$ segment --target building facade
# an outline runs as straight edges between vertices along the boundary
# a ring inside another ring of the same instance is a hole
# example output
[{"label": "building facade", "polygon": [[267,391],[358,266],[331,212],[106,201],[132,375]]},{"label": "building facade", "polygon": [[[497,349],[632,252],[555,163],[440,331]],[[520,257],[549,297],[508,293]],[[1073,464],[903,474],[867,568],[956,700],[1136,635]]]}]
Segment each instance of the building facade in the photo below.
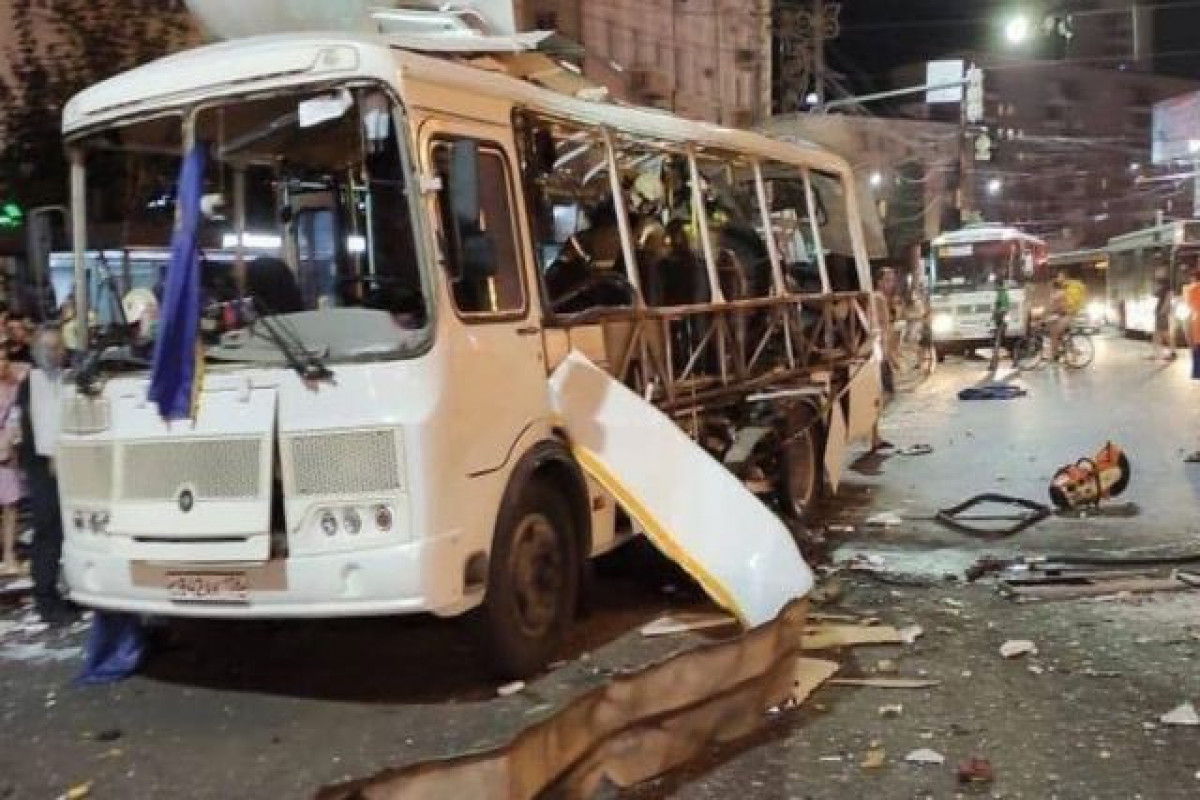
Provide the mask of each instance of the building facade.
[{"label": "building facade", "polygon": [[[1125,0],[1072,0],[1057,4],[1057,14],[1070,16],[1065,30],[1070,36],[1061,49],[1065,58],[1097,66],[1102,65],[1121,70],[1125,69],[1150,70],[1153,60],[1154,14],[1149,3],[1138,4]],[[1063,35],[1061,31],[1053,31],[1051,35]]]},{"label": "building facade", "polygon": [[1143,72],[1051,62],[1002,62],[985,69],[986,94],[985,123],[992,144],[990,161],[976,161],[976,179],[970,183],[975,206],[989,219],[1013,223],[1046,237],[1057,250],[1101,245],[1112,236],[1154,223],[1157,217],[1191,217],[1194,213],[1191,181],[1161,180],[1150,167],[1152,105],[1169,97],[1200,88],[1200,83]]},{"label": "building facade", "polygon": [[606,0],[600,3],[583,0],[517,0],[518,27],[554,29],[583,46],[582,69],[589,78],[606,86],[615,100],[663,108],[687,117],[740,127],[756,126],[771,114],[771,0]]}]

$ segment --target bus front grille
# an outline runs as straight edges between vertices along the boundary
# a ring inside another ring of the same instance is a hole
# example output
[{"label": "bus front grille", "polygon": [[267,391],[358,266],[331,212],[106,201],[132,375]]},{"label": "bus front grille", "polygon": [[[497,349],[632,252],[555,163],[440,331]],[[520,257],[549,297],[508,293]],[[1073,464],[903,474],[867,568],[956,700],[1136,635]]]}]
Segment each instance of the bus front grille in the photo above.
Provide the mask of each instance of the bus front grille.
[{"label": "bus front grille", "polygon": [[195,441],[163,441],[126,444],[122,449],[122,479],[119,499],[134,501],[174,500],[182,486],[190,489],[198,500],[252,500],[262,496],[264,487],[260,486],[260,439],[245,438]]}]

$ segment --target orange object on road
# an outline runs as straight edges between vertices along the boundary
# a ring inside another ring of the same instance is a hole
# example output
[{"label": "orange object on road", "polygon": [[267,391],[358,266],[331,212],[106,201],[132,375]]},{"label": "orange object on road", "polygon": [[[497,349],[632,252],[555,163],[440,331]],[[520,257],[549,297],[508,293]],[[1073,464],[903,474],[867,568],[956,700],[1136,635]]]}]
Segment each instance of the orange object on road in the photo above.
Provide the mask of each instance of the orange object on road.
[{"label": "orange object on road", "polygon": [[1128,485],[1131,475],[1131,466],[1127,456],[1113,443],[1109,442],[1091,459],[1085,458],[1059,469],[1054,475],[1048,492],[1055,506],[1060,509],[1071,509],[1086,505],[1097,505],[1101,500],[1121,494]]}]

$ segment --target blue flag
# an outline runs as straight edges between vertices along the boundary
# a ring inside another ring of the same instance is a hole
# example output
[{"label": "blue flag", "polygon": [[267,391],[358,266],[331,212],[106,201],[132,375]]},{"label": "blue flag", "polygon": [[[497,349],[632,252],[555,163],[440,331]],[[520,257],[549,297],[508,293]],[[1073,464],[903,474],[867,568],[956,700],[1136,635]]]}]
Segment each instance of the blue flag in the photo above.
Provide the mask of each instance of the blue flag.
[{"label": "blue flag", "polygon": [[171,247],[172,252],[163,292],[162,306],[153,356],[149,399],[157,405],[161,416],[167,420],[192,418],[197,362],[196,350],[201,308],[198,240],[201,215],[201,202],[208,146],[198,142],[187,155],[181,166],[177,195],[177,219]]}]

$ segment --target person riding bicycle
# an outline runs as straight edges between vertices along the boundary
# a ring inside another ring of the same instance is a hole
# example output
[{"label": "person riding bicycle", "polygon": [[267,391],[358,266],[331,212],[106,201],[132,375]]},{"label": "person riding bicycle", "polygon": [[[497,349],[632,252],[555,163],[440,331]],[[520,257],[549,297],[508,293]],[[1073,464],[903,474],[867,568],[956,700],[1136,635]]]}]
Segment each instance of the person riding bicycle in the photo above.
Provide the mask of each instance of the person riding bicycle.
[{"label": "person riding bicycle", "polygon": [[1047,311],[1045,322],[1046,330],[1050,345],[1050,356],[1053,361],[1058,359],[1063,339],[1070,327],[1071,321],[1074,315],[1071,308],[1071,300],[1068,294],[1067,279],[1063,273],[1059,273],[1053,280],[1053,289]]},{"label": "person riding bicycle", "polygon": [[1080,280],[1069,277],[1064,273],[1060,273],[1059,277],[1063,280],[1063,288],[1068,312],[1072,317],[1076,317],[1083,313],[1087,300],[1087,288]]}]

